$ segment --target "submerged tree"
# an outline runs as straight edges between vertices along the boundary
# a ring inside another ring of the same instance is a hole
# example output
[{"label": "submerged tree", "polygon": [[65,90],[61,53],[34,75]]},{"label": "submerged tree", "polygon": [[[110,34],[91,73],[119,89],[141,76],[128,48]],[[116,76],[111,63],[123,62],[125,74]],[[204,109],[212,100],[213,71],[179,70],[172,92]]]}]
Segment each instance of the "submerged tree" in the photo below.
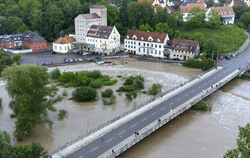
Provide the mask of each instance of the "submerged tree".
[{"label": "submerged tree", "polygon": [[52,123],[47,117],[48,110],[53,111],[57,110],[52,106],[57,102],[61,100],[61,98],[56,96],[57,88],[53,86],[49,86],[49,75],[47,72],[47,68],[43,67],[39,67],[34,65],[19,65],[21,66],[16,66],[5,69],[3,73],[4,79],[7,81],[6,88],[12,100],[9,105],[17,119],[15,123],[15,130],[14,134],[18,141],[22,140],[25,136],[29,136],[35,128],[37,124],[44,122],[48,123],[51,127]]}]

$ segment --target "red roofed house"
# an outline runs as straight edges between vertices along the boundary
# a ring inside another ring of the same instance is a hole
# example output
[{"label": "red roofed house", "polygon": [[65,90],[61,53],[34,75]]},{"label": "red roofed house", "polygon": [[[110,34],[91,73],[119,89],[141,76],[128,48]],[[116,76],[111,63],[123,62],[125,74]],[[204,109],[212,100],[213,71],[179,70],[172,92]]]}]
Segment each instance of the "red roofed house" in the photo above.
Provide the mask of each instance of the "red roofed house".
[{"label": "red roofed house", "polygon": [[140,55],[150,55],[154,57],[158,57],[163,58],[165,57],[164,52],[164,48],[169,38],[168,34],[161,33],[149,32],[139,31],[129,30],[126,35],[124,41],[124,45],[125,45],[124,49],[126,53],[127,52]]},{"label": "red roofed house", "polygon": [[224,25],[225,24],[234,24],[235,14],[232,8],[233,7],[211,7],[213,8],[209,8],[208,13],[212,11],[210,10],[214,10],[218,12],[221,17],[221,19]]},{"label": "red roofed house", "polygon": [[92,5],[90,8],[90,13],[88,14],[82,14],[78,15],[75,19],[75,29],[76,41],[79,43],[85,43],[86,41],[86,36],[89,28],[93,25],[102,25],[107,26],[107,8],[103,5]]},{"label": "red roofed house", "polygon": [[172,41],[168,41],[169,51],[170,59],[173,59],[186,60],[194,57],[200,53],[200,46],[198,41],[186,40],[178,39],[174,38]]},{"label": "red roofed house", "polygon": [[183,21],[186,22],[187,20],[188,14],[192,8],[196,7],[200,7],[202,9],[206,9],[206,4],[203,2],[199,2],[201,3],[188,3],[188,4],[183,6],[182,4],[180,7],[180,12],[182,13],[183,17]]},{"label": "red roofed house", "polygon": [[75,39],[73,37],[65,36],[65,34],[62,30],[60,33],[60,38],[59,38],[53,42],[53,52],[62,53],[71,53],[73,48],[73,44],[71,43],[75,42]]}]

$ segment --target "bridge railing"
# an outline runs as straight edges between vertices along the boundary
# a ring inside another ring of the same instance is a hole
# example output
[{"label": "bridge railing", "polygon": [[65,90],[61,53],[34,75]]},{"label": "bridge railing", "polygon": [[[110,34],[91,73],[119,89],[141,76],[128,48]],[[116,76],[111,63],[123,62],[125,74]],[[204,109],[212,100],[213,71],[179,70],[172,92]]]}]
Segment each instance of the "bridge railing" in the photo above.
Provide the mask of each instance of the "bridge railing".
[{"label": "bridge railing", "polygon": [[141,140],[149,135],[162,126],[168,122],[173,119],[180,114],[189,109],[198,102],[212,93],[221,87],[234,78],[239,75],[240,71],[239,72],[231,76],[227,79],[221,82],[220,82],[214,86],[211,87],[204,91],[200,94],[194,98],[194,100],[189,102],[189,103],[182,108],[175,112],[171,115],[159,123],[159,122],[152,127],[153,128],[149,128],[144,132],[140,134],[140,135],[129,141],[124,145],[122,147],[112,151],[114,152],[110,154],[107,158],[113,158],[119,155]]},{"label": "bridge railing", "polygon": [[87,132],[82,135],[77,137],[71,141],[70,141],[65,144],[61,146],[57,146],[59,147],[50,154],[54,154],[58,152],[63,149],[64,149],[77,142],[90,135],[103,128],[120,119],[143,107],[148,104],[152,102],[165,95],[170,93],[183,86],[191,82],[207,73],[215,69],[216,67],[216,66],[202,73],[194,78],[191,79],[182,83],[175,87],[174,87],[171,89],[158,95],[154,98],[153,98],[146,102],[124,113],[120,115],[113,118],[113,119],[106,122],[91,130]]}]

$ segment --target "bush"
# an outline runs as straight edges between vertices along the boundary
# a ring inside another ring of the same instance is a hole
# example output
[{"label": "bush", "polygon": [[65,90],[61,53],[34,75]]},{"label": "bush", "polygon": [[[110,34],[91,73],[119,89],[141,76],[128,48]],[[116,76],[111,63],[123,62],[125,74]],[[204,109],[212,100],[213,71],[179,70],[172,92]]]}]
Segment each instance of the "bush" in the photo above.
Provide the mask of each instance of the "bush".
[{"label": "bush", "polygon": [[104,90],[106,91],[101,92],[102,97],[111,97],[113,94],[113,90],[109,88],[109,89]]},{"label": "bush", "polygon": [[54,69],[49,73],[50,79],[54,79],[52,80],[57,79],[60,77],[61,73],[59,69],[57,68],[55,69]]},{"label": "bush", "polygon": [[105,86],[110,86],[115,84],[119,81],[116,79],[112,80],[106,81],[104,83]]},{"label": "bush", "polygon": [[61,120],[65,118],[65,116],[68,112],[66,110],[62,109],[60,111],[59,109],[58,119]]},{"label": "bush", "polygon": [[117,78],[122,78],[123,76],[122,75],[118,75]]},{"label": "bush", "polygon": [[115,95],[111,95],[110,99],[109,100],[105,99],[102,99],[104,105],[110,105],[115,104],[116,100],[116,96]]},{"label": "bush", "polygon": [[162,86],[163,85],[156,83],[158,84],[153,84],[151,88],[148,90],[148,94],[152,95],[156,95],[161,92]]},{"label": "bush", "polygon": [[2,98],[0,98],[0,106],[2,106]]},{"label": "bush", "polygon": [[65,88],[62,93],[62,96],[65,97],[67,96],[67,90]]},{"label": "bush", "polygon": [[205,102],[206,101],[201,100],[200,102],[196,103],[193,107],[194,110],[201,111],[211,111],[212,107],[210,104]]},{"label": "bush", "polygon": [[59,78],[59,81],[62,83],[70,83],[71,81],[71,84],[74,80],[74,75],[75,77],[74,72],[63,72]]},{"label": "bush", "polygon": [[137,94],[136,91],[132,91],[128,93],[126,93],[126,99],[130,101],[131,101],[136,98],[137,98]]},{"label": "bush", "polygon": [[95,89],[99,88],[103,86],[103,81],[100,79],[95,79],[97,80],[92,80],[90,83],[90,87],[95,88]]},{"label": "bush", "polygon": [[129,92],[135,90],[133,86],[131,85],[127,85],[119,87],[116,91],[119,92]]},{"label": "bush", "polygon": [[15,64],[20,65],[21,61],[21,55],[19,54],[16,54],[13,56],[13,60],[17,63]]},{"label": "bush", "polygon": [[78,102],[93,101],[96,99],[97,95],[97,94],[96,90],[90,87],[81,87],[76,89],[75,89],[72,94],[72,99]]},{"label": "bush", "polygon": [[97,70],[92,71],[88,72],[88,77],[95,79],[103,77],[102,76],[101,72]]}]

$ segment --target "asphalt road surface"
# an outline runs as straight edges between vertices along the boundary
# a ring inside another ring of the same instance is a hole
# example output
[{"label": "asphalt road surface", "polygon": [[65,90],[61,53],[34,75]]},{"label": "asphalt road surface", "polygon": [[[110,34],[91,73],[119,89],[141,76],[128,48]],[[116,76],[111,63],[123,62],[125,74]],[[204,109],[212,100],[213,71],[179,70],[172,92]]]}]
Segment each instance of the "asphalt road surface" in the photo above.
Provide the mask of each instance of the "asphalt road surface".
[{"label": "asphalt road surface", "polygon": [[101,138],[99,138],[87,145],[76,151],[68,156],[66,158],[96,158],[124,140],[143,128],[148,125],[155,121],[156,125],[157,124],[156,120],[167,113],[171,110],[179,106],[195,96],[202,92],[202,90],[206,89],[210,87],[230,74],[234,71],[240,68],[244,67],[248,64],[250,64],[250,49],[249,45],[246,50],[241,54],[236,57],[238,58],[233,58],[227,62],[222,69],[215,73],[213,75],[202,80],[196,84],[170,98],[166,101],[160,104],[148,111],[142,114],[122,125],[113,130],[106,134]]}]

